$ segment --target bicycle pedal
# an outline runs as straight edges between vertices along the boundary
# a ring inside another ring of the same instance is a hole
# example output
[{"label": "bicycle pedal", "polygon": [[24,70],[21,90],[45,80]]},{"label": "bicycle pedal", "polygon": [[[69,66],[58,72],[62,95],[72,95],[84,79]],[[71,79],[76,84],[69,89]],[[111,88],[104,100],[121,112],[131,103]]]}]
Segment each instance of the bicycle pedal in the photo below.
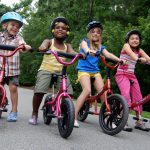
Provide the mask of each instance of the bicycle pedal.
[{"label": "bicycle pedal", "polygon": [[86,112],[89,114],[94,114],[94,112],[88,111]]},{"label": "bicycle pedal", "polygon": [[54,114],[47,114],[47,116],[55,118],[57,116]]},{"label": "bicycle pedal", "polygon": [[139,120],[139,118],[135,117],[132,118],[135,120]]},{"label": "bicycle pedal", "polygon": [[4,112],[7,112],[8,110],[9,109],[5,108],[0,111]]},{"label": "bicycle pedal", "polygon": [[148,122],[148,119],[143,118],[142,121],[144,122]]}]

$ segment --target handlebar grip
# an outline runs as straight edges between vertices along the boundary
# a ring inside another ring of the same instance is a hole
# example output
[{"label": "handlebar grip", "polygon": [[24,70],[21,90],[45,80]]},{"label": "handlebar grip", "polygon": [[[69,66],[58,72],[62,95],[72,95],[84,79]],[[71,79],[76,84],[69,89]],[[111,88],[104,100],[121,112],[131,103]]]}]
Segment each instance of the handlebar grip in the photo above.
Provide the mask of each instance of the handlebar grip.
[{"label": "handlebar grip", "polygon": [[0,45],[0,49],[3,50],[7,50],[12,51],[16,49],[17,47],[9,45]]},{"label": "handlebar grip", "polygon": [[105,57],[105,60],[108,62],[112,62],[110,63],[116,64],[118,62],[109,58]]},{"label": "handlebar grip", "polygon": [[76,54],[70,54],[58,51],[57,52],[58,56],[60,57],[64,57],[72,59],[75,58]]}]

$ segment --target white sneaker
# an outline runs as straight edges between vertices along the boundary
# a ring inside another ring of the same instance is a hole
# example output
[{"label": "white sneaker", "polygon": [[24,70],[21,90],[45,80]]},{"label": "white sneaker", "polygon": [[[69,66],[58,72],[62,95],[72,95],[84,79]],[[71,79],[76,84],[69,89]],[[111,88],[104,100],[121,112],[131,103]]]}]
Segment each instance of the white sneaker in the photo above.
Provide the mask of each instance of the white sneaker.
[{"label": "white sneaker", "polygon": [[79,124],[77,120],[74,121],[74,126],[75,128],[79,128]]}]

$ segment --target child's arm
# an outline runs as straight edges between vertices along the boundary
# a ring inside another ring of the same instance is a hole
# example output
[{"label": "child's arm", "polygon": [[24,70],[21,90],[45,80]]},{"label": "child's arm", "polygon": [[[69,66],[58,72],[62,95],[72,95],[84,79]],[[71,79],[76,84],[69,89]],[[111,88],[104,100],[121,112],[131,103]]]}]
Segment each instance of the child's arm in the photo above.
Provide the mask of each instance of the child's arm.
[{"label": "child's arm", "polygon": [[129,44],[127,42],[125,45],[124,43],[123,50],[135,61],[139,60],[138,59],[138,56],[133,52]]},{"label": "child's arm", "polygon": [[71,45],[72,44],[67,44],[67,53],[73,54],[77,54],[78,53],[74,51]]},{"label": "child's arm", "polygon": [[86,52],[84,53],[88,53],[92,56],[95,56],[96,51],[89,48],[87,42],[83,40],[80,45],[80,47]]},{"label": "child's arm", "polygon": [[[141,57],[142,57],[145,58],[147,62],[150,62],[150,57],[141,49],[140,48],[140,53]],[[143,58],[139,58],[141,59]]]},{"label": "child's arm", "polygon": [[45,39],[42,43],[39,48],[39,51],[44,51],[48,49],[49,48],[51,44],[51,40],[47,39]]},{"label": "child's arm", "polygon": [[102,52],[103,55],[116,61],[119,62],[122,60],[113,54],[109,52],[108,52],[105,48]]}]

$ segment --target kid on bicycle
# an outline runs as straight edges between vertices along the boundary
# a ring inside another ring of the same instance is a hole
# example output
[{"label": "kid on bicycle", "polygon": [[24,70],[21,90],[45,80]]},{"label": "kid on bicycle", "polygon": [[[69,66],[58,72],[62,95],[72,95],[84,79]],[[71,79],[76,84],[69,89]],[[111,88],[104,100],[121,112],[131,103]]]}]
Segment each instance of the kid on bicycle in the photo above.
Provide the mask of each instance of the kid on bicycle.
[{"label": "kid on bicycle", "polygon": [[[77,68],[78,72],[78,80],[80,83],[82,87],[82,91],[80,95],[77,99],[75,107],[75,118],[74,127],[79,127],[79,124],[77,120],[78,113],[84,103],[86,99],[91,93],[91,82],[90,78],[95,78],[94,83],[95,89],[96,87],[97,92],[101,91],[104,85],[103,80],[101,76],[100,71],[98,64],[100,60],[100,54],[102,54],[107,57],[115,60],[120,63],[121,59],[120,59],[111,53],[106,50],[105,46],[102,45],[102,34],[103,28],[101,22],[95,21],[91,21],[87,26],[87,39],[85,39],[81,42],[80,47],[80,52],[85,54],[86,55],[86,59],[84,60],[80,59],[78,62]],[[102,94],[101,99],[103,101],[104,101],[104,97]],[[96,55],[94,54],[98,54],[98,56]]]},{"label": "kid on bicycle", "polygon": [[[62,70],[63,65],[59,63],[53,55],[44,55],[43,60],[38,72],[36,82],[32,104],[33,104],[32,107],[33,107],[32,116],[29,120],[29,124],[31,124],[36,125],[37,123],[38,113],[39,107],[43,98],[44,94],[46,94],[47,93],[51,83],[52,74],[56,74],[60,75]],[[62,17],[58,17],[54,19],[51,24],[51,30],[53,37],[52,39],[45,39],[39,48],[40,52],[45,51],[49,49],[57,51],[60,51],[70,53],[76,53],[70,44],[65,43],[65,40],[68,36],[70,31],[70,27],[68,22],[66,18]],[[73,94],[72,88],[69,82],[69,78],[67,83],[69,86],[68,90],[69,94]],[[57,83],[57,87],[59,87],[60,80],[61,80],[59,75]]]},{"label": "kid on bicycle", "polygon": [[[131,30],[131,31],[127,33],[125,41],[126,42],[123,47],[121,51],[120,58],[121,59],[128,62],[127,63],[127,64],[123,66],[121,65],[118,67],[117,72],[115,76],[116,81],[122,96],[124,96],[127,101],[129,107],[130,109],[131,103],[131,96],[132,98],[132,102],[136,102],[142,99],[142,96],[139,84],[137,79],[134,73],[136,63],[139,62],[143,63],[150,62],[150,57],[140,48],[141,42],[141,33],[137,30]],[[138,106],[140,107],[135,107],[134,110],[136,112],[136,116],[138,119],[135,124],[135,128],[138,129],[146,131],[148,130],[145,125],[140,118],[142,111],[142,106]],[[132,128],[127,124],[124,129],[126,131],[132,131]]]},{"label": "kid on bicycle", "polygon": [[[0,22],[4,31],[2,32],[0,32],[0,44],[9,45],[11,45],[17,47],[22,44],[25,44],[25,50],[30,50],[31,48],[28,44],[27,46],[24,40],[18,33],[20,29],[23,25],[23,19],[18,13],[14,12],[6,12],[1,18]],[[17,53],[10,57],[6,58],[5,75],[5,83],[7,83],[9,87],[12,105],[12,107],[11,111],[8,116],[7,121],[12,122],[18,121],[17,120],[17,115],[18,97],[18,92],[17,88],[19,84],[19,80],[18,79],[20,72],[19,65],[20,67],[19,52],[17,52]],[[11,52],[4,50],[0,50],[1,52],[1,54],[8,54]],[[0,64],[2,64],[2,59],[0,56]],[[1,113],[0,111],[0,117],[1,115],[2,111]]]}]

